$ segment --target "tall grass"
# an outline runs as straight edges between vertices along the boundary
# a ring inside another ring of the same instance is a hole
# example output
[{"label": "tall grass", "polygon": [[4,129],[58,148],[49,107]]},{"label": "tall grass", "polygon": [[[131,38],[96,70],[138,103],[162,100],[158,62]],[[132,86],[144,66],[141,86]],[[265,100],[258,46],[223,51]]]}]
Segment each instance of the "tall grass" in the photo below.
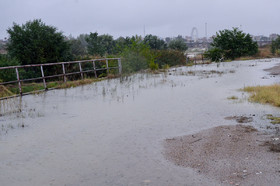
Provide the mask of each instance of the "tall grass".
[{"label": "tall grass", "polygon": [[273,84],[275,85],[263,86],[254,86],[256,87],[249,86],[242,89],[242,90],[250,93],[251,94],[249,100],[251,101],[260,103],[265,104],[270,104],[277,107],[280,107],[280,84]]}]

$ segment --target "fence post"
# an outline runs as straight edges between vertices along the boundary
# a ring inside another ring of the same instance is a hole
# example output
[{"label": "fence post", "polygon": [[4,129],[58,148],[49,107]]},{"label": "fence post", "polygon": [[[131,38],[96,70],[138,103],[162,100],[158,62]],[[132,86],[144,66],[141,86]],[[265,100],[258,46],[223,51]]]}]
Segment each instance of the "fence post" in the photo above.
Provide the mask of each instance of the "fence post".
[{"label": "fence post", "polygon": [[122,72],[122,68],[121,59],[119,57],[118,61],[119,73],[121,76]]},{"label": "fence post", "polygon": [[79,63],[79,67],[82,80],[83,78],[82,67],[80,61]]},{"label": "fence post", "polygon": [[16,73],[17,77],[18,84],[19,88],[20,95],[22,95],[22,89],[19,75],[18,68],[15,68]]},{"label": "fence post", "polygon": [[66,82],[66,78],[65,69],[64,63],[62,63],[62,67],[63,73],[64,82]]},{"label": "fence post", "polygon": [[96,69],[95,60],[93,60],[93,61],[93,65],[95,76],[96,79],[97,77]]},{"label": "fence post", "polygon": [[108,63],[108,59],[106,59],[106,63],[107,75],[109,74],[109,68]]},{"label": "fence post", "polygon": [[40,69],[41,67],[41,72],[43,80],[43,82],[45,90],[47,90],[46,81],[44,77],[44,75],[43,66],[41,64]]}]

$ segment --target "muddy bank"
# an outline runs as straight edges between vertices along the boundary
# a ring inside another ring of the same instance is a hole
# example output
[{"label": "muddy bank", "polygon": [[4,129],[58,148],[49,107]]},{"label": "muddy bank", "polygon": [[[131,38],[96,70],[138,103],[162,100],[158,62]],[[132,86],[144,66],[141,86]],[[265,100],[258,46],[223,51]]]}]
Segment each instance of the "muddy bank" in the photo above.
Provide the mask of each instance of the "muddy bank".
[{"label": "muddy bank", "polygon": [[168,160],[179,166],[195,168],[194,169],[198,172],[210,178],[214,178],[223,185],[279,185],[280,181],[280,153],[270,151],[270,143],[267,141],[272,141],[272,136],[263,134],[252,127],[241,125],[237,125],[235,126],[222,126],[202,131],[197,134],[174,138],[165,140],[164,145],[165,149],[164,154]]},{"label": "muddy bank", "polygon": [[271,75],[280,75],[280,64],[277,65],[271,68],[265,69],[263,70],[271,73],[269,74]]}]

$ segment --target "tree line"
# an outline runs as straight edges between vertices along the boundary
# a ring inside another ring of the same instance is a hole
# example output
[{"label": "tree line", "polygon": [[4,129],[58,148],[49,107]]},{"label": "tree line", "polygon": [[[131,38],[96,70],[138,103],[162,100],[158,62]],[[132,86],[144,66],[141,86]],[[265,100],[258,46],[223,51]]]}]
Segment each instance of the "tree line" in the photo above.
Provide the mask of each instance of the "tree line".
[{"label": "tree line", "polygon": [[[25,22],[27,23],[21,25],[14,23],[13,26],[7,29],[8,35],[8,43],[6,47],[8,54],[0,56],[0,66],[24,65],[33,64],[52,63],[66,61],[82,60],[103,57],[122,57],[124,62],[123,71],[128,73],[148,68],[156,69],[168,65],[175,65],[184,64],[185,60],[184,53],[187,48],[186,43],[182,40],[177,38],[168,43],[167,43],[162,39],[154,35],[148,35],[143,38],[141,36],[121,37],[114,39],[112,35],[106,34],[100,35],[96,32],[87,34],[82,34],[77,37],[65,37],[62,32],[59,32],[57,28],[47,25],[39,19],[34,19],[36,20]],[[32,72],[24,72],[22,73],[32,75]],[[7,80],[4,75],[0,79]]]},{"label": "tree line", "polygon": [[[23,65],[31,64],[50,63],[65,61],[81,60],[99,57],[122,57],[124,72],[128,73],[138,71],[143,69],[150,68],[154,70],[160,68],[167,68],[168,66],[181,65],[185,64],[186,58],[184,53],[188,48],[184,40],[180,36],[167,43],[162,39],[154,35],[148,35],[143,38],[141,36],[121,37],[114,39],[112,35],[106,34],[100,35],[96,32],[86,34],[82,34],[77,37],[65,37],[62,32],[59,32],[57,28],[47,25],[39,19],[36,19],[21,25],[14,23],[12,27],[7,29],[8,35],[8,43],[6,47],[8,54],[0,56],[0,66]],[[257,43],[253,41],[251,36],[236,28],[230,30],[223,30],[218,32],[214,38],[210,48],[204,55],[213,61],[231,60],[243,56],[252,56],[256,55],[258,51],[258,47]],[[274,54],[280,54],[280,36],[271,44],[271,52]],[[0,75],[0,79],[5,80],[5,75]]]}]

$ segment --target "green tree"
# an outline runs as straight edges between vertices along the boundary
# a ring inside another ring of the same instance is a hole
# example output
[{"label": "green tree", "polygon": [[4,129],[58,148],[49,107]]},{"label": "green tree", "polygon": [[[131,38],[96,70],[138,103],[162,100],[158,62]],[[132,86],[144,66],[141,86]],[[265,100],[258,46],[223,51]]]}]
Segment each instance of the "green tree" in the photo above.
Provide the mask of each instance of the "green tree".
[{"label": "green tree", "polygon": [[71,53],[74,57],[76,59],[83,56],[87,55],[87,46],[84,45],[81,40],[73,38],[72,38],[68,41],[70,44],[70,51]]},{"label": "green tree", "polygon": [[246,34],[237,28],[233,28],[233,30],[227,30],[227,29],[220,31],[215,35],[217,36],[213,38],[213,43],[212,41],[211,45],[214,49],[210,50],[210,52],[206,53],[206,57],[207,56],[217,61],[217,56],[222,56],[222,58],[227,59],[233,59],[244,56],[250,56],[255,55],[258,51],[258,47],[257,42],[254,42],[249,34]]},{"label": "green tree", "polygon": [[119,38],[115,40],[115,44],[113,52],[114,54],[118,54],[122,52],[127,46],[131,46],[132,44],[132,42],[130,38],[129,37],[123,38],[125,37],[119,37]]},{"label": "green tree", "polygon": [[19,60],[22,65],[31,64],[51,62],[65,61],[70,59],[70,55],[69,44],[65,40],[63,34],[57,31],[56,27],[48,26],[39,19],[35,20],[26,22],[27,23],[20,26],[14,22],[13,27],[7,29],[9,37],[7,48],[9,55]]},{"label": "green tree", "polygon": [[110,35],[100,35],[99,37],[97,32],[93,33],[89,33],[91,34],[86,38],[86,40],[88,43],[88,50],[89,54],[94,55],[104,56],[106,54],[112,54],[114,49],[115,43],[113,37]]},{"label": "green tree", "polygon": [[138,71],[143,69],[147,69],[149,66],[154,60],[154,56],[150,49],[149,45],[144,43],[141,37],[137,36],[134,36],[130,38],[127,38],[126,43],[126,45],[123,50],[121,54],[121,55],[123,59],[122,67],[123,65],[123,70],[125,73],[129,73]]},{"label": "green tree", "polygon": [[149,45],[151,49],[158,50],[160,50],[167,49],[167,45],[164,40],[161,39],[156,36],[150,34],[150,35],[145,36],[143,43],[144,41],[144,43]]},{"label": "green tree", "polygon": [[174,39],[169,42],[168,47],[170,49],[181,51],[186,51],[188,49],[187,45],[183,39],[180,39],[179,37],[175,39]]},{"label": "green tree", "polygon": [[273,55],[277,54],[280,55],[280,36],[279,36],[275,39],[277,40],[272,41],[271,47],[271,51]]}]

